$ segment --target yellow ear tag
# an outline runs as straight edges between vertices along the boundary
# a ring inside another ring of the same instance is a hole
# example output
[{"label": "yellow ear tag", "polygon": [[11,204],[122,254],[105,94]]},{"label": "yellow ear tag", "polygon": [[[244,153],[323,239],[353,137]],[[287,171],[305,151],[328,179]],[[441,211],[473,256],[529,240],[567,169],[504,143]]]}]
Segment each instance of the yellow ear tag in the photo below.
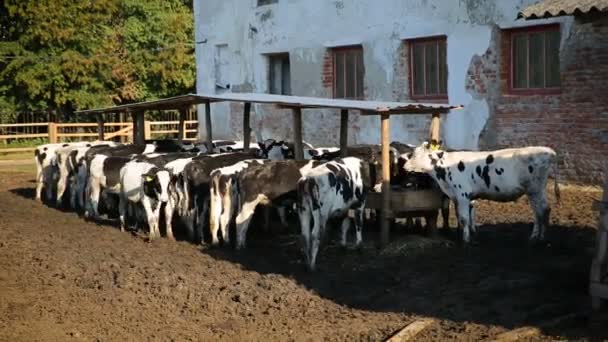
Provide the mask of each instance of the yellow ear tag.
[{"label": "yellow ear tag", "polygon": [[145,179],[148,183],[149,182],[153,181],[154,178],[152,176],[148,175],[147,174]]},{"label": "yellow ear tag", "polygon": [[430,145],[430,149],[431,151],[435,151],[439,150],[440,146],[440,145],[435,143],[431,143]]}]

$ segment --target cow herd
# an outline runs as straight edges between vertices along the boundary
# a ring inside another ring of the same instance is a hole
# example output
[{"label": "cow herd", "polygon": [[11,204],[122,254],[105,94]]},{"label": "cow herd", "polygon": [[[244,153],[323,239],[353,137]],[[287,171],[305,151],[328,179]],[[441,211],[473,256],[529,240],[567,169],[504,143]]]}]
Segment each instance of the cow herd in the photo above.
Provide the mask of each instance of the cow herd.
[{"label": "cow herd", "polygon": [[[119,220],[121,230],[148,227],[149,240],[159,239],[163,225],[166,237],[173,239],[173,224],[182,225],[192,241],[230,245],[231,230],[234,226],[235,249],[246,247],[247,232],[255,212],[263,205],[268,215],[270,209],[276,210],[283,225],[287,225],[287,216],[293,213],[299,217],[303,249],[308,269],[314,270],[320,245],[330,219],[337,219],[341,226],[341,244],[346,246],[349,229],[354,224],[356,247],[362,242],[366,196],[371,191],[380,191],[381,183],[380,145],[358,145],[347,148],[347,157],[341,158],[339,148],[314,148],[304,142],[305,161],[295,160],[293,144],[271,139],[250,146],[246,153],[242,142],[228,141],[214,141],[212,146],[188,144],[169,140],[151,141],[142,145],[117,143],[101,141],[41,145],[36,148],[36,200],[44,199],[58,207],[69,207],[91,220],[99,220],[103,214]],[[474,233],[473,204],[476,199],[512,201],[526,194],[536,217],[531,239],[543,239],[550,211],[544,189],[556,154],[550,148],[538,147],[502,150],[491,152],[441,151],[425,143],[417,147],[396,142],[391,144],[391,186],[406,187],[432,186],[440,188],[445,196],[445,203],[454,202],[464,241],[469,243],[471,229]],[[443,216],[446,225],[449,205],[445,205]]]}]

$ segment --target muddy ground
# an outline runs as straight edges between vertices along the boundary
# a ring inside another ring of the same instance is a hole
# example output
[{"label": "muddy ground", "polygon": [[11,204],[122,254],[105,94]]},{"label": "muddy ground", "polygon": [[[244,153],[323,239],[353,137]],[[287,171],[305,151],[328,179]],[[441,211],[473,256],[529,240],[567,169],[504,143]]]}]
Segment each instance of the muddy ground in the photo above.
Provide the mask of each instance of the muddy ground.
[{"label": "muddy ground", "polygon": [[385,339],[409,323],[427,316],[436,322],[418,335],[417,340],[474,340],[491,339],[506,331],[531,326],[542,330],[531,339],[598,339],[608,336],[608,323],[589,314],[588,275],[598,215],[591,211],[591,199],[601,197],[597,189],[570,187],[562,189],[563,205],[554,209],[546,245],[530,247],[526,241],[531,228],[532,216],[525,199],[511,204],[479,203],[477,217],[479,223],[478,246],[462,247],[455,230],[432,239],[399,227],[393,228],[391,245],[380,253],[375,247],[377,233],[371,229],[364,231],[365,247],[361,250],[343,250],[330,241],[319,256],[319,271],[313,274],[305,272],[295,234],[268,235],[254,227],[250,230],[247,250],[237,253],[228,249],[197,246],[184,241],[175,242],[164,239],[150,243],[141,235],[121,232],[113,225],[86,223],[75,214],[47,207],[33,200],[33,178],[30,172],[1,172],[0,177],[0,340],[9,341],[209,340],[256,341],[285,340],[376,341]]}]

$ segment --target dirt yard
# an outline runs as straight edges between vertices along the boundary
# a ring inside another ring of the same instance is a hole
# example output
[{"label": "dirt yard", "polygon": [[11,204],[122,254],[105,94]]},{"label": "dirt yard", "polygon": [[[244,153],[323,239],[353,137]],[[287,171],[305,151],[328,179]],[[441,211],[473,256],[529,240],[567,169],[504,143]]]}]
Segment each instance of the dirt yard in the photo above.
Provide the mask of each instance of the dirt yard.
[{"label": "dirt yard", "polygon": [[529,246],[526,241],[531,228],[532,216],[525,200],[510,204],[480,203],[477,216],[480,229],[477,246],[462,247],[455,231],[442,234],[440,239],[430,239],[398,227],[392,230],[392,244],[382,252],[375,250],[376,231],[364,231],[365,247],[361,250],[343,250],[332,243],[326,244],[319,258],[319,271],[313,274],[305,271],[295,234],[268,235],[254,228],[250,229],[248,250],[237,253],[228,249],[196,246],[184,241],[175,242],[164,239],[150,243],[141,235],[120,232],[115,225],[100,225],[85,222],[75,214],[47,207],[33,200],[33,173],[0,171],[0,341],[69,341],[198,340],[267,341],[276,340],[381,341],[410,323],[427,317],[435,320],[415,340],[486,340],[515,329],[534,327],[528,338],[535,340],[574,339],[594,340],[608,337],[608,325],[589,316],[588,276],[598,214],[591,211],[591,199],[600,197],[598,190],[569,187],[562,188],[563,206],[554,210],[545,246]]}]

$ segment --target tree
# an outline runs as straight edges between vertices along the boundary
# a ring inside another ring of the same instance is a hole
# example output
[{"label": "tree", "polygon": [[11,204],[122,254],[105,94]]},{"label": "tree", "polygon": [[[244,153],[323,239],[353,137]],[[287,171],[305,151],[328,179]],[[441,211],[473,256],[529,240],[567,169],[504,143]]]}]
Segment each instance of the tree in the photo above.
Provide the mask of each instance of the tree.
[{"label": "tree", "polygon": [[65,119],[69,119],[74,110],[88,108],[114,105],[182,94],[193,91],[195,76],[193,25],[192,11],[187,2],[175,0],[6,0],[0,9],[0,111],[55,111]]}]

